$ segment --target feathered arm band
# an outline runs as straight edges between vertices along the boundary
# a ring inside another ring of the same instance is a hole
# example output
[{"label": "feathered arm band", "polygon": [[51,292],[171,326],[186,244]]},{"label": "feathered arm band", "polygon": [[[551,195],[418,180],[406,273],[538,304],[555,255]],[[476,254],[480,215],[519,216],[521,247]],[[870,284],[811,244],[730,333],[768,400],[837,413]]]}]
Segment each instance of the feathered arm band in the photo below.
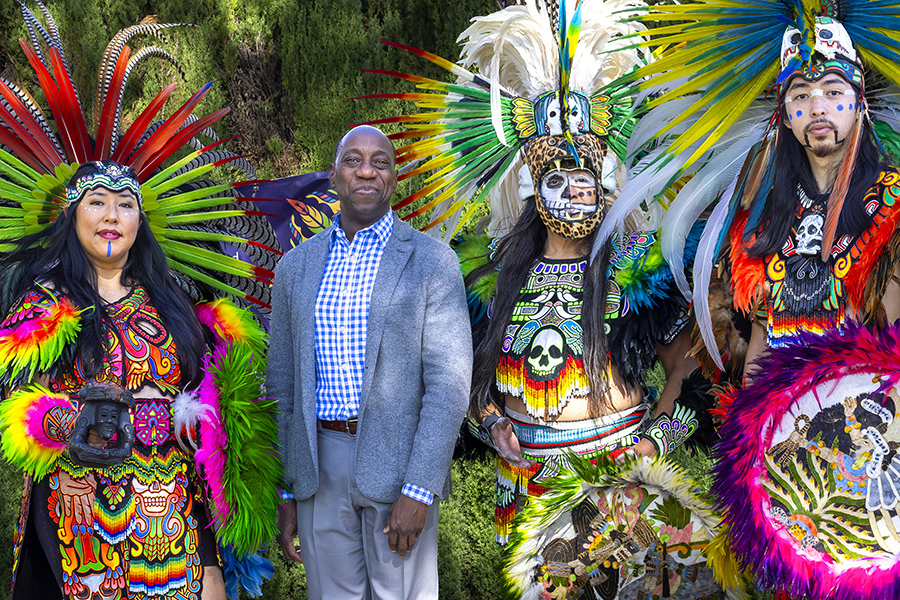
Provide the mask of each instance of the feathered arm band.
[{"label": "feathered arm band", "polygon": [[35,291],[24,298],[4,321],[0,333],[0,385],[21,386],[31,381],[37,373],[51,372],[67,347],[76,340],[80,327],[80,313],[66,298],[58,298],[45,291]]},{"label": "feathered arm band", "polygon": [[58,458],[66,448],[68,438],[76,416],[76,409],[67,396],[54,394],[39,385],[34,385],[14,393],[5,401],[0,404],[0,447],[8,461],[39,480],[51,471]]}]

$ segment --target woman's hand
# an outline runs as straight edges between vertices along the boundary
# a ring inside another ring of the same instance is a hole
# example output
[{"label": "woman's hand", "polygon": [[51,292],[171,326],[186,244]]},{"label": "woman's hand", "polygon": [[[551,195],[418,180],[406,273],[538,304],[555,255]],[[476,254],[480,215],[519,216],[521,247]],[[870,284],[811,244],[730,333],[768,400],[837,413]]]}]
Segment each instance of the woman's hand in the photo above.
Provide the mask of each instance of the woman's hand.
[{"label": "woman's hand", "polygon": [[538,464],[536,461],[530,460],[523,457],[520,446],[510,419],[506,417],[501,417],[491,428],[491,437],[499,455],[512,465],[518,467],[526,469]]},{"label": "woman's hand", "polygon": [[61,469],[58,473],[59,483],[59,494],[64,513],[71,516],[75,524],[93,527],[93,505],[95,496],[96,482],[92,474],[88,474],[85,478],[75,479]]}]

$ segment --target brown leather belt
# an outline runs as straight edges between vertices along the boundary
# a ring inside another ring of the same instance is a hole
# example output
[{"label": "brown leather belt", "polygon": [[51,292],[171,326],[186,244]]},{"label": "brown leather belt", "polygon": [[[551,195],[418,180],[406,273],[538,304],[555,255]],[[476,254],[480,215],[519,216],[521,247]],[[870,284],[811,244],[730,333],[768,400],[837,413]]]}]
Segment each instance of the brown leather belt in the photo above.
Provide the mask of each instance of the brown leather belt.
[{"label": "brown leather belt", "polygon": [[356,417],[346,420],[336,420],[330,421],[319,419],[318,421],[321,427],[324,429],[345,433],[349,433],[351,435],[356,435],[358,418]]}]

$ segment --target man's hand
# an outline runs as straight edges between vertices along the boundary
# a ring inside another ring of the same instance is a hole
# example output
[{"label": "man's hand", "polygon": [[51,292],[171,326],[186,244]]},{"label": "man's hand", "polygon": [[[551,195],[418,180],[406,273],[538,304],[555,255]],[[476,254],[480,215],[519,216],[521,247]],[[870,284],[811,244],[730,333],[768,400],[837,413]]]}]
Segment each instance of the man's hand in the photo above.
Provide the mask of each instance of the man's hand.
[{"label": "man's hand", "polygon": [[404,558],[412,549],[426,522],[429,506],[417,500],[401,494],[397,501],[392,504],[389,510],[388,521],[382,532],[389,535],[388,543],[391,551],[397,553],[400,558]]},{"label": "man's hand", "polygon": [[290,499],[286,501],[279,507],[277,525],[279,533],[276,538],[286,559],[295,562],[301,563],[302,561],[298,548],[294,543],[298,534],[297,511],[296,500]]},{"label": "man's hand", "polygon": [[635,455],[653,457],[657,455],[657,448],[649,439],[644,438],[630,448]]},{"label": "man's hand", "polygon": [[71,515],[75,525],[83,525],[89,528],[93,527],[94,520],[93,515],[93,507],[95,496],[96,482],[93,475],[89,473],[85,478],[75,479],[61,469],[58,473],[59,483],[59,490],[61,497],[64,513]]},{"label": "man's hand", "polygon": [[510,419],[506,417],[501,417],[494,425],[491,429],[491,435],[494,445],[501,457],[514,466],[527,469],[537,464],[537,462],[523,457],[520,446]]}]

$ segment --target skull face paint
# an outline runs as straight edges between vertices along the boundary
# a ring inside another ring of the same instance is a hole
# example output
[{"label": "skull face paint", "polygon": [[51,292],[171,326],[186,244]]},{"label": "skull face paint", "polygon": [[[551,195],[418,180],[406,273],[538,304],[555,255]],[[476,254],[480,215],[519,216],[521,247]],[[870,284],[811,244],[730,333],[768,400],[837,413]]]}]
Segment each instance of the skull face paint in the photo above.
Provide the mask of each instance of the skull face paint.
[{"label": "skull face paint", "polygon": [[599,225],[605,213],[600,177],[603,173],[606,149],[599,137],[588,134],[573,136],[575,155],[572,146],[565,137],[544,136],[531,141],[526,148],[526,161],[535,186],[537,210],[547,228],[559,236],[569,239],[578,239],[590,235]]},{"label": "skull face paint", "polygon": [[544,176],[541,182],[540,191],[540,198],[546,208],[555,219],[566,221],[580,221],[586,219],[598,209],[598,200],[596,178],[592,172],[582,169],[553,171]]}]

